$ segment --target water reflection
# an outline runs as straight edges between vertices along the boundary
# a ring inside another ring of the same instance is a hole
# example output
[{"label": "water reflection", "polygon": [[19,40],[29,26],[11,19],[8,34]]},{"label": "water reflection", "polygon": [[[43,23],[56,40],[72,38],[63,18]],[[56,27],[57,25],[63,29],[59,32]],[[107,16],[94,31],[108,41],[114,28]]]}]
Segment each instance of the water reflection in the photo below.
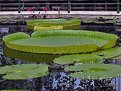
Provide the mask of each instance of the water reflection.
[{"label": "water reflection", "polygon": [[62,55],[45,54],[33,53],[31,53],[25,52],[13,50],[6,47],[5,47],[3,51],[5,56],[12,58],[26,61],[31,62],[45,62],[49,63],[53,62],[53,59],[58,57]]},{"label": "water reflection", "polygon": [[13,81],[7,80],[3,82],[0,82],[1,85],[0,86],[1,89],[22,89],[30,91],[113,91],[113,86],[111,84],[111,80],[113,79],[99,80],[86,80],[75,78],[73,78],[69,77],[67,73],[61,72],[53,72],[55,73],[51,73],[47,76],[45,76],[41,78],[32,79],[24,80]]}]

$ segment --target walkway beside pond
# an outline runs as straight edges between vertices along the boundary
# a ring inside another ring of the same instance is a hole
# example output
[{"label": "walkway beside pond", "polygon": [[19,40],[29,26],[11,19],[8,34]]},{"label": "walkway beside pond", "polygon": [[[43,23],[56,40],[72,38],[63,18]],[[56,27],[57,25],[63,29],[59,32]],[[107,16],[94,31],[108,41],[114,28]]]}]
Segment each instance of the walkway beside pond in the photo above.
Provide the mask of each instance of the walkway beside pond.
[{"label": "walkway beside pond", "polygon": [[[117,14],[117,12],[115,11],[71,11],[69,14],[68,11],[61,11],[60,10],[60,14],[65,15],[88,15],[101,16],[121,16],[121,12]],[[4,12],[3,10],[1,13],[0,11],[0,15],[12,15],[10,14],[14,15],[18,15],[22,14],[23,15],[36,14],[45,14],[45,13],[50,15],[54,14],[52,15],[55,15],[59,13],[58,11],[45,11],[47,12],[43,11],[35,11],[34,13],[29,11],[24,11],[20,13],[17,12],[19,11],[6,11]]]}]

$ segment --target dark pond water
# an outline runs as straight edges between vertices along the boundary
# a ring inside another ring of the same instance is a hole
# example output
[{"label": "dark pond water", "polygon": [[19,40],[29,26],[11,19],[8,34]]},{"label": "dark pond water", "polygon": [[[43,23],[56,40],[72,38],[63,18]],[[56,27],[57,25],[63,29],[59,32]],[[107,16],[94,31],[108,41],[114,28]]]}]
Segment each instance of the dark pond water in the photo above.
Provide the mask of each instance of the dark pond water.
[{"label": "dark pond water", "polygon": [[[3,43],[1,40],[0,45],[0,65],[2,66],[15,64],[19,64],[34,63],[33,61],[37,60],[36,61],[35,63],[45,63],[51,65],[50,70],[50,74],[49,74],[46,76],[39,78],[23,80],[6,80],[2,79],[2,75],[0,75],[0,90],[11,89],[19,89],[29,91],[121,91],[121,79],[120,77],[112,79],[98,80],[85,80],[76,78],[72,78],[68,76],[70,74],[63,71],[64,66],[57,65],[51,62],[55,57],[59,56],[61,55],[45,55],[28,53],[12,50],[8,48],[4,47]],[[86,30],[101,31],[110,33],[114,33],[117,34],[120,38],[120,30],[121,28],[116,26],[95,26],[91,25],[86,26],[84,25],[80,27],[82,28],[80,29],[85,29],[86,32]],[[13,32],[22,31],[31,34],[32,32],[33,31],[28,31],[26,30],[26,26],[20,26],[10,25],[10,26],[8,26],[4,25],[0,26],[0,38],[2,39],[2,37],[8,34],[15,33]],[[107,63],[120,64],[121,64],[121,60],[109,60],[105,62]],[[41,62],[37,62],[40,61],[41,59]]]}]

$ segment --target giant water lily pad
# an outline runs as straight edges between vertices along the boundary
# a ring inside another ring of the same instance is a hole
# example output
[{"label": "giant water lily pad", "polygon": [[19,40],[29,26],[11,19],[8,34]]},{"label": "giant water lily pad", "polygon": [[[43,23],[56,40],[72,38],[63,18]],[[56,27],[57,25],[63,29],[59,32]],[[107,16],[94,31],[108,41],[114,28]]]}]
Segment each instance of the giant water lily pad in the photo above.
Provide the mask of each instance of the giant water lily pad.
[{"label": "giant water lily pad", "polygon": [[36,31],[41,30],[51,30],[49,29],[54,30],[62,30],[63,28],[63,26],[55,26],[49,25],[51,26],[44,25],[43,27],[42,25],[40,26],[38,25],[34,27],[35,32]]},{"label": "giant water lily pad", "polygon": [[22,51],[36,53],[40,53],[57,54],[61,54],[78,53],[85,53],[95,51],[101,49],[111,48],[111,47],[115,46],[116,42],[118,38],[116,35],[104,33],[98,32],[89,31],[85,31],[77,30],[79,31],[71,30],[66,30],[62,31],[60,30],[56,31],[52,30],[47,30],[49,31],[40,31],[34,32],[31,36],[31,37],[25,33],[16,33],[8,35],[3,38],[4,41],[6,46],[11,49]]},{"label": "giant water lily pad", "polygon": [[95,55],[89,54],[74,54],[72,55],[67,55],[56,58],[54,60],[55,63],[64,65],[65,64],[70,64],[75,62],[78,63],[99,63],[101,59],[101,57]]},{"label": "giant water lily pad", "polygon": [[24,79],[35,78],[44,76],[48,74],[48,65],[42,64],[23,64],[19,65],[14,65],[2,67],[0,67],[0,74],[7,74],[3,76],[4,79],[17,80]]},{"label": "giant water lily pad", "polygon": [[30,30],[37,30],[35,31],[42,30],[51,30],[49,29],[53,30],[57,30],[55,29],[60,30],[58,29],[64,30],[62,29],[66,30],[64,29],[70,29],[68,30],[73,29],[80,29],[80,20],[76,19],[67,20],[65,19],[42,19],[38,20],[27,20],[27,28]]},{"label": "giant water lily pad", "polygon": [[65,70],[66,71],[71,71],[76,72],[69,75],[72,77],[84,79],[103,79],[112,78],[116,77],[121,76],[121,70],[120,72],[121,66],[117,65],[107,64],[77,64],[79,65],[70,66],[66,67]]}]

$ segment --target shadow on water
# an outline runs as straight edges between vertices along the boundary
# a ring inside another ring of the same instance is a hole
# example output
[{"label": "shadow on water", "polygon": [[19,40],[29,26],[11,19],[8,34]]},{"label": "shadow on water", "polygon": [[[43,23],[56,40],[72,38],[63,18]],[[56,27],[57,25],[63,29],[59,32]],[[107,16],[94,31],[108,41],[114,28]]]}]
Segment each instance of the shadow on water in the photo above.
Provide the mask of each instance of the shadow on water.
[{"label": "shadow on water", "polygon": [[[2,79],[2,75],[0,75],[0,90],[11,89],[20,89],[30,91],[120,91],[120,83],[115,81],[117,81],[117,79],[120,80],[120,78],[111,79],[97,80],[86,80],[75,78],[73,78],[69,77],[67,72],[63,71],[63,68],[66,67],[62,65],[60,66],[52,62],[53,59],[60,56],[61,55],[56,55],[38,54],[29,53],[18,51],[12,50],[8,48],[3,46],[2,42],[1,41],[0,48],[0,56],[1,60],[0,65],[2,66],[16,64],[23,64],[30,63],[45,63],[50,65],[50,74],[46,76],[39,78],[30,79],[24,80],[6,80]],[[111,27],[107,26],[90,26],[92,25],[84,26],[85,25],[81,26],[81,29],[97,31],[101,31],[111,33],[117,33],[114,31],[118,28],[114,26]],[[10,30],[10,27],[6,26],[1,26],[1,28],[6,29],[2,32],[0,34],[1,39],[4,35],[6,35],[12,33],[17,32],[15,26]],[[19,32],[20,31],[26,32],[30,34],[32,32],[30,31],[26,31],[26,26],[17,26]],[[115,60],[109,60],[105,63],[114,63]],[[121,64],[121,63],[118,59],[117,62],[117,64]],[[8,32],[7,28],[9,28]],[[116,86],[117,85],[119,86]]]}]

